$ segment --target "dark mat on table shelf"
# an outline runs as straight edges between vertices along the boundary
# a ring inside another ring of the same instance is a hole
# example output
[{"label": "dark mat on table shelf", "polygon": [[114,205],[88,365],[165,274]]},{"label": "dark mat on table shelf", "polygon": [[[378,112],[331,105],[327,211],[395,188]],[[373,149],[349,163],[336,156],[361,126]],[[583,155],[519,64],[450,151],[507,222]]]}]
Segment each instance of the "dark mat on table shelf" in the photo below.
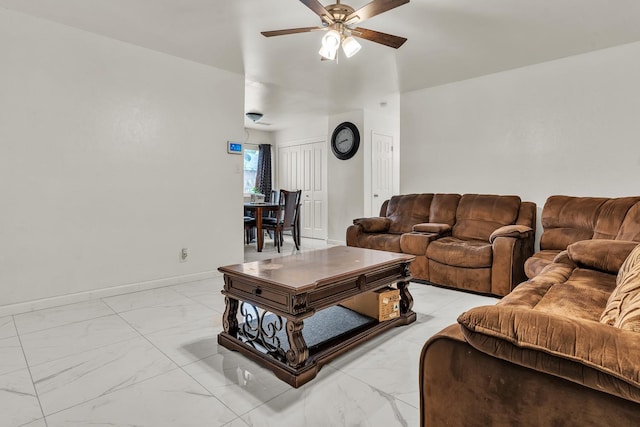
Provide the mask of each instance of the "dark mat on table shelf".
[{"label": "dark mat on table shelf", "polygon": [[[377,320],[361,314],[341,306],[333,306],[318,312],[309,318],[305,319],[302,334],[308,348],[312,350],[331,340],[338,338],[355,330],[377,322]],[[280,341],[280,347],[285,351],[289,350],[288,339],[286,333],[286,319],[282,318],[282,329],[277,331],[275,335]],[[277,322],[277,316],[273,314],[267,314],[263,320],[263,328],[270,324]],[[255,328],[257,324],[257,319],[248,323]],[[239,325],[241,330],[243,325]]]}]

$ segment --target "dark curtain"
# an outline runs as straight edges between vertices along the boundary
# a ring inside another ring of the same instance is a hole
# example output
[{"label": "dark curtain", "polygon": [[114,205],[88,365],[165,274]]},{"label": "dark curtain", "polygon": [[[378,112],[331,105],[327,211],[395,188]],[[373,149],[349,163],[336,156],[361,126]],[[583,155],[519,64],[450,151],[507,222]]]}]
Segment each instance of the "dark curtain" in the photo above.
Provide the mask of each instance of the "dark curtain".
[{"label": "dark curtain", "polygon": [[269,202],[271,198],[272,183],[271,150],[271,145],[267,144],[259,144],[259,150],[258,165],[256,177],[256,185],[258,192],[265,195],[265,201]]}]

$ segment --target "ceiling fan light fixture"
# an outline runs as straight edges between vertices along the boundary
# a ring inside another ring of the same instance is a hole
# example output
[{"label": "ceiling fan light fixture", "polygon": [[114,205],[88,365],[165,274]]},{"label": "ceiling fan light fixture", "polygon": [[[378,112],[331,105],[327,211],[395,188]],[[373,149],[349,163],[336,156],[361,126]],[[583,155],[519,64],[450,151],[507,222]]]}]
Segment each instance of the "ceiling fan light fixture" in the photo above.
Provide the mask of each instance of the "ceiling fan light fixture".
[{"label": "ceiling fan light fixture", "polygon": [[340,44],[341,40],[341,35],[338,31],[334,30],[330,30],[322,37],[322,47],[331,50],[337,50]]},{"label": "ceiling fan light fixture", "polygon": [[344,38],[342,42],[342,48],[344,52],[346,57],[349,58],[356,54],[361,48],[361,46],[355,38],[354,38],[350,36]]},{"label": "ceiling fan light fixture", "polygon": [[330,49],[322,45],[319,51],[319,54],[324,58],[328,60],[332,60],[336,59],[337,49]]},{"label": "ceiling fan light fixture", "polygon": [[254,122],[255,122],[259,121],[263,116],[263,114],[258,112],[247,112],[245,116]]}]

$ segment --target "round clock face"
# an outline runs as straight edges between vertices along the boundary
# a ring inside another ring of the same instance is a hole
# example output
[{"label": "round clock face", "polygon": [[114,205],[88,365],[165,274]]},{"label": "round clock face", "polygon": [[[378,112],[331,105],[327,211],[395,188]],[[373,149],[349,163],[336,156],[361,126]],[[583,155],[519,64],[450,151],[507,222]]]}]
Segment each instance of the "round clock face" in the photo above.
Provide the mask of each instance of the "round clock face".
[{"label": "round clock face", "polygon": [[357,127],[353,123],[345,122],[336,127],[332,136],[331,143],[332,151],[336,157],[342,160],[348,159],[354,156],[358,150],[360,137]]}]

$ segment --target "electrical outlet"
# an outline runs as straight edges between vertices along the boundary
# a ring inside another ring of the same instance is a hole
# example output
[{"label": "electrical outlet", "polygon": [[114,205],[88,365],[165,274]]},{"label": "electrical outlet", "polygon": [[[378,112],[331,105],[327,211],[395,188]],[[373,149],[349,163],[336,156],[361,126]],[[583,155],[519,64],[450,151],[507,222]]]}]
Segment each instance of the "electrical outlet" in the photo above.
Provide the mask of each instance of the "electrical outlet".
[{"label": "electrical outlet", "polygon": [[186,262],[188,257],[188,249],[186,248],[182,248],[179,255],[179,261],[182,262]]}]

